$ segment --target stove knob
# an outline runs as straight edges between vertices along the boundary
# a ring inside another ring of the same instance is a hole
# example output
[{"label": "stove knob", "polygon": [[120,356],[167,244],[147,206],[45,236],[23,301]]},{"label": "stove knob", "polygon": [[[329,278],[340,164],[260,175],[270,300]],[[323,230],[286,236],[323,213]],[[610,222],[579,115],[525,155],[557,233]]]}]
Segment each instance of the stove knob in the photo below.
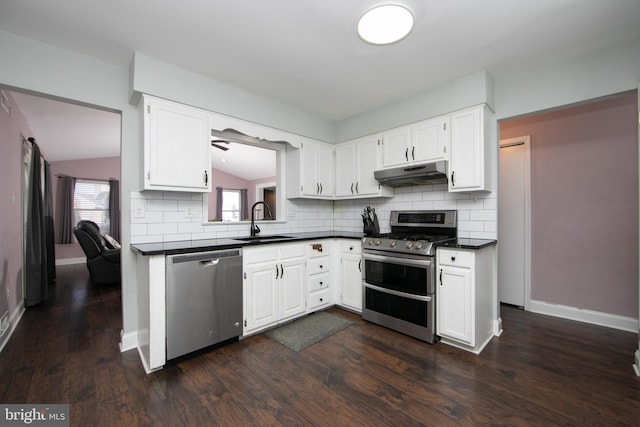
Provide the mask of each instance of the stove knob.
[{"label": "stove knob", "polygon": [[381,244],[381,240],[376,240],[375,243],[376,246],[380,246]]},{"label": "stove knob", "polygon": [[406,243],[406,247],[407,249],[411,249],[413,245],[414,244],[410,241],[407,241]]},{"label": "stove knob", "polygon": [[367,244],[371,246],[372,244],[373,246],[373,240],[371,239],[369,239],[367,243]]},{"label": "stove knob", "polygon": [[423,244],[419,242],[418,241],[415,245],[415,249],[417,250],[421,250],[423,248]]},{"label": "stove knob", "polygon": [[389,244],[390,247],[395,248],[397,244],[397,242],[395,241],[391,241]]}]

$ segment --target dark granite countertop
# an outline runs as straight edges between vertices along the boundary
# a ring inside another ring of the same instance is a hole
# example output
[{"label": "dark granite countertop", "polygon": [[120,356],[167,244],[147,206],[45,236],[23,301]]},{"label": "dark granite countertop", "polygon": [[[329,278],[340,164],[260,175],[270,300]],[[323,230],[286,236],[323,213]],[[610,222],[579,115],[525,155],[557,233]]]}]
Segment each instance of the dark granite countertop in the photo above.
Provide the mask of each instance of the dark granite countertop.
[{"label": "dark granite countertop", "polygon": [[451,241],[444,242],[437,245],[437,247],[455,248],[462,249],[467,249],[478,250],[486,247],[493,246],[497,244],[497,240],[489,239],[458,238],[458,239]]},{"label": "dark granite countertop", "polygon": [[[278,233],[278,236],[288,236],[288,238],[255,241],[251,242],[238,240],[231,238],[209,239],[150,243],[131,244],[130,248],[142,255],[171,255],[198,252],[229,249],[269,244],[296,242],[310,240],[333,238],[362,239],[363,234],[359,233],[339,231],[327,231],[323,232],[289,233]],[[260,235],[258,237],[267,237],[270,235]]]}]

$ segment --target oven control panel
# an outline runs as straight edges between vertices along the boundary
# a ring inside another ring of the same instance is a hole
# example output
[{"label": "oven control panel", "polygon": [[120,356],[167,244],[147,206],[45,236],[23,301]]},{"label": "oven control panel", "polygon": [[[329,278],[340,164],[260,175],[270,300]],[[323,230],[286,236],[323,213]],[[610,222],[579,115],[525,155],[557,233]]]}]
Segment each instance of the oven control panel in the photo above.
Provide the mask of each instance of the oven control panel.
[{"label": "oven control panel", "polygon": [[385,238],[371,237],[364,237],[362,241],[363,249],[370,249],[402,253],[407,253],[426,256],[433,256],[435,252],[434,242],[418,240],[402,240]]}]

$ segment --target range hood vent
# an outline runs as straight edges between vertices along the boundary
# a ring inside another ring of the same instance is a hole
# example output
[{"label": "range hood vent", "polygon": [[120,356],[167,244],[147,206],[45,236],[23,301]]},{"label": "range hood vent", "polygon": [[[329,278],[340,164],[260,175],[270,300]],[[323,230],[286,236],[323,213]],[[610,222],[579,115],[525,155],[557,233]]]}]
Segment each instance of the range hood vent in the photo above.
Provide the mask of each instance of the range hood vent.
[{"label": "range hood vent", "polygon": [[394,187],[410,185],[439,184],[447,182],[447,162],[443,160],[435,162],[380,170],[374,172],[374,176],[381,184]]}]

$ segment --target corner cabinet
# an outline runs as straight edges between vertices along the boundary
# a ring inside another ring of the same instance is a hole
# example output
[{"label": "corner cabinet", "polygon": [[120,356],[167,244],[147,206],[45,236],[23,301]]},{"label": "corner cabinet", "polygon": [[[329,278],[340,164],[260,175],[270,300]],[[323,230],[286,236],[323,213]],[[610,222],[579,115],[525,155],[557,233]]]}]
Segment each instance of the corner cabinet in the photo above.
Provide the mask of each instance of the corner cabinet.
[{"label": "corner cabinet", "polygon": [[455,112],[450,115],[451,121],[451,130],[448,190],[451,192],[490,191],[490,168],[488,162],[490,162],[490,150],[487,141],[488,120],[489,116],[486,106],[481,105]]},{"label": "corner cabinet", "polygon": [[334,195],[334,150],[332,145],[319,141],[304,140],[300,145],[300,148],[287,147],[287,198],[299,198],[332,199]]},{"label": "corner cabinet", "polygon": [[336,198],[392,197],[394,193],[393,188],[381,185],[374,177],[374,171],[380,168],[380,138],[374,135],[338,144],[335,149],[336,165]]},{"label": "corner cabinet", "polygon": [[306,275],[305,264],[305,248],[303,244],[286,244],[284,245],[266,245],[259,248],[247,248],[243,249],[244,314],[245,318],[243,332],[244,336],[253,333],[304,313],[306,309],[305,303],[306,299],[305,290]]},{"label": "corner cabinet", "polygon": [[144,132],[144,150],[143,189],[148,190],[161,190],[195,192],[211,192],[210,132],[209,113],[206,111],[157,98],[144,95],[140,105]]},{"label": "corner cabinet", "polygon": [[436,257],[437,261],[437,287],[436,292],[437,332],[443,343],[452,345],[478,354],[494,335],[492,314],[494,293],[492,289],[493,281],[492,277],[494,246],[478,250],[448,249],[438,249]]}]

